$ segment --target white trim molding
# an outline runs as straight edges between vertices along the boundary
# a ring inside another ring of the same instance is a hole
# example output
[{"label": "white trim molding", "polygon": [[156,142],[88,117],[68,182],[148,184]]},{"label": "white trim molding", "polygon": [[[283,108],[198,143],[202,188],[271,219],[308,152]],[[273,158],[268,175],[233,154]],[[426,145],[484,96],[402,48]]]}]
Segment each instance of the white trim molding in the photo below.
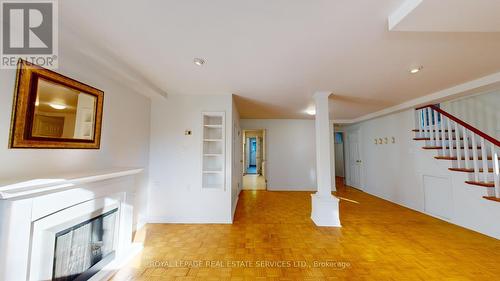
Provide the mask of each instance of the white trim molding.
[{"label": "white trim molding", "polygon": [[56,176],[46,177],[51,179],[13,179],[0,183],[0,199],[17,199],[33,197],[43,194],[51,193],[73,188],[76,188],[80,185],[88,183],[137,174],[143,172],[142,168],[116,168],[97,172],[80,173],[76,174],[69,174]]},{"label": "white trim molding", "polygon": [[423,1],[424,0],[407,0],[395,11],[388,17],[388,30],[392,31],[400,22],[419,6]]}]

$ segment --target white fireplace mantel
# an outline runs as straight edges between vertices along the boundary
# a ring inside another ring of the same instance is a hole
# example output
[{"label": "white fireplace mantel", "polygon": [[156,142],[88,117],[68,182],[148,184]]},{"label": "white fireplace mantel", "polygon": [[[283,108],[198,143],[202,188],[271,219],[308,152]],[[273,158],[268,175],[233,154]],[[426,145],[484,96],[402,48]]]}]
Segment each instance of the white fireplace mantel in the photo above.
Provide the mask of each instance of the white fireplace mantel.
[{"label": "white fireplace mantel", "polygon": [[26,178],[0,180],[0,280],[37,280],[37,261],[32,255],[33,247],[32,243],[38,240],[37,224],[56,215],[64,220],[69,219],[68,211],[74,215],[78,215],[77,210],[82,210],[90,212],[102,202],[115,202],[119,208],[119,233],[115,260],[94,276],[90,280],[107,280],[111,274],[125,262],[142,249],[142,245],[132,243],[132,238],[134,215],[135,195],[140,182],[137,177],[144,170],[140,168],[112,168],[107,170],[80,172],[71,174],[47,175],[40,179]]},{"label": "white fireplace mantel", "polygon": [[113,168],[104,170],[96,171],[83,172],[46,177],[43,179],[18,179],[0,180],[0,200],[5,199],[13,200],[17,199],[34,197],[67,189],[76,188],[83,184],[87,183],[100,181],[114,178],[137,174],[144,170],[141,168]]}]

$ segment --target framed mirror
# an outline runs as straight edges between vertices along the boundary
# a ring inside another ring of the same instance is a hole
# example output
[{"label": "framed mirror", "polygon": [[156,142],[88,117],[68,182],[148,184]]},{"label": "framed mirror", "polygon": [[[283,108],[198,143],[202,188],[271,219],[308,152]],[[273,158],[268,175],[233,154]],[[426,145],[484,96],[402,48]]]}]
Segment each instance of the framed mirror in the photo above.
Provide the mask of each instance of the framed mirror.
[{"label": "framed mirror", "polygon": [[33,148],[100,149],[100,141],[104,94],[102,91],[62,75],[19,59],[13,106],[10,141],[10,148]]}]

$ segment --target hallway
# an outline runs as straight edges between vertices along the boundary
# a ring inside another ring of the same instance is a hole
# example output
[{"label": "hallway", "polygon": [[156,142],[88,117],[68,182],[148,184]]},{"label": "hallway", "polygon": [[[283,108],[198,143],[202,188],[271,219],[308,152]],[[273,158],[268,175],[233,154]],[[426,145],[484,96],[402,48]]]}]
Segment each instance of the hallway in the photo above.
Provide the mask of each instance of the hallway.
[{"label": "hallway", "polygon": [[243,176],[243,190],[266,190],[266,182],[265,178],[261,175],[248,175],[248,174]]},{"label": "hallway", "polygon": [[[260,278],[270,280],[326,280],[332,278],[356,280],[493,280],[500,275],[500,241],[419,213],[348,187],[339,186],[342,228],[317,228],[310,219],[310,192],[294,192],[242,191],[233,225],[213,225],[151,224],[146,226],[146,231],[137,236],[145,240],[145,248],[141,256],[115,276],[114,280],[253,280]],[[278,264],[277,261],[300,261],[300,263]],[[192,261],[214,261],[200,265]],[[248,263],[227,263],[231,261],[239,261]],[[267,267],[262,265],[261,261],[267,262]]]}]

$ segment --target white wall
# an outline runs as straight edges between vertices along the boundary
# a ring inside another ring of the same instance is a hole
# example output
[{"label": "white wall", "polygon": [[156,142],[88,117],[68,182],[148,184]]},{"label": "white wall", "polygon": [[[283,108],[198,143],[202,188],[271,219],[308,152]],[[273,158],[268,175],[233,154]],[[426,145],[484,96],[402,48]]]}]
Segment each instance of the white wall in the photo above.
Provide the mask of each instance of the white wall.
[{"label": "white wall", "polygon": [[500,90],[495,91],[454,100],[441,103],[441,107],[446,111],[493,137],[500,139]]},{"label": "white wall", "polygon": [[0,179],[23,178],[55,177],[61,174],[79,171],[93,171],[113,167],[142,167],[147,169],[140,181],[137,197],[138,203],[136,210],[142,213],[142,209],[145,205],[145,190],[149,152],[150,100],[142,95],[135,93],[103,75],[91,64],[86,63],[85,59],[71,59],[66,58],[61,61],[59,70],[57,72],[105,91],[104,104],[101,149],[97,150],[63,149],[8,149],[8,145],[15,77],[15,70],[0,70]]},{"label": "white wall", "polygon": [[242,131],[240,125],[240,116],[236,106],[233,98],[232,105],[232,126],[233,130],[232,141],[232,179],[231,202],[232,218],[234,218],[234,215],[238,201],[238,197],[243,187],[243,182],[242,173],[243,165],[242,160],[243,156]]},{"label": "white wall", "polygon": [[[231,223],[232,197],[232,156],[231,145],[233,127],[232,122],[232,112],[233,104],[231,95],[211,95],[196,96],[184,95],[180,96],[169,95],[167,99],[156,99],[152,101],[151,118],[151,135],[150,176],[148,208],[148,221],[159,223],[168,222],[177,223]],[[208,111],[225,111],[226,152],[226,181],[224,190],[202,190],[201,186],[202,180],[201,164],[202,158],[202,113]],[[192,130],[192,135],[184,135],[185,130]]]},{"label": "white wall", "polygon": [[[500,221],[500,204],[481,198],[487,195],[486,188],[468,185],[463,182],[467,179],[467,174],[449,171],[451,161],[440,161],[433,158],[437,152],[421,149],[423,142],[413,141],[414,111],[409,110],[370,120],[346,127],[344,131],[348,134],[355,130],[360,129],[360,149],[362,164],[362,189],[366,192],[412,209],[433,215],[454,223],[500,239],[500,224],[493,222]],[[374,145],[374,138],[395,137],[396,143],[392,144]],[[433,184],[439,188],[429,188],[433,185],[424,186],[424,179],[434,179]],[[347,142],[345,148],[347,152],[350,147]],[[350,172],[348,166],[346,172]]]},{"label": "white wall", "polygon": [[315,129],[314,120],[269,119],[241,119],[241,130],[258,129],[266,129],[266,154],[268,190],[316,190],[315,134]]}]

